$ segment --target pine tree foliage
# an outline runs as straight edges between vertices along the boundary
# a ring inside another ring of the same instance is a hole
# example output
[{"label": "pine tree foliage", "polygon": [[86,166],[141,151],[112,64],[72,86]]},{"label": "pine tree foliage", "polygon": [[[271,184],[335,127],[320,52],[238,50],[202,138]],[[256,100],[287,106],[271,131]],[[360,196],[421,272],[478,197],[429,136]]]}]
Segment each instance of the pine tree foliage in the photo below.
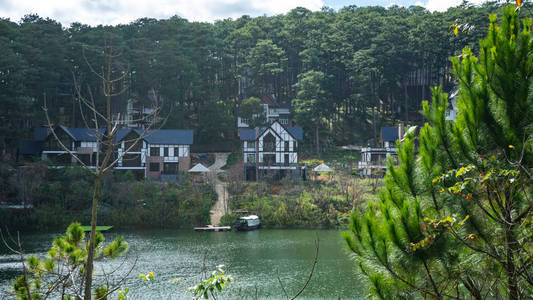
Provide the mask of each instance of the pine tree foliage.
[{"label": "pine tree foliage", "polygon": [[533,69],[533,40],[531,34],[531,19],[520,20],[519,11],[509,5],[504,10],[499,24],[496,16],[491,16],[487,38],[481,40],[478,57],[467,47],[460,56],[452,58],[454,72],[459,82],[458,113],[456,122],[444,120],[449,98],[438,88],[434,89],[431,103],[423,102],[423,111],[428,122],[416,133],[411,129],[398,145],[398,166],[390,160],[384,188],[380,194],[379,200],[352,214],[350,231],[343,235],[362,274],[367,278],[371,295],[380,299],[411,299],[415,298],[436,299],[525,299],[533,297],[533,201],[531,197],[533,186],[533,97],[531,93]]},{"label": "pine tree foliage", "polygon": [[[45,258],[38,258],[32,255],[26,259],[25,266],[25,275],[19,277],[13,283],[13,289],[12,293],[15,299],[47,299],[51,298],[56,299],[79,299],[81,291],[83,290],[84,278],[86,272],[85,267],[87,263],[88,251],[89,245],[82,227],[79,223],[72,223],[67,229],[65,235],[58,237],[53,241],[52,246]],[[98,231],[95,236],[95,259],[100,259],[107,258],[114,259],[125,253],[129,248],[128,243],[124,241],[122,237],[118,237],[108,245],[104,247],[104,236]],[[109,293],[109,286],[101,286],[96,289],[96,299],[105,299]]]}]

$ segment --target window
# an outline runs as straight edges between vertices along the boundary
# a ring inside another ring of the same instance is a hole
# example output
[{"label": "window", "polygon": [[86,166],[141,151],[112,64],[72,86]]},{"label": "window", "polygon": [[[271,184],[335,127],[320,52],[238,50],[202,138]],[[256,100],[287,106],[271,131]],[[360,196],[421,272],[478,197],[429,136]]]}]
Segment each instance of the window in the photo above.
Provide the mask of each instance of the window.
[{"label": "window", "polygon": [[289,151],[289,143],[290,142],[286,141],[284,143],[284,151]]},{"label": "window", "polygon": [[250,163],[255,163],[255,154],[247,154],[247,162]]},{"label": "window", "polygon": [[276,162],[276,155],[274,154],[264,154],[263,157],[263,163],[266,165],[274,165]]},{"label": "window", "polygon": [[169,156],[169,148],[168,147],[164,147],[164,156],[167,157]]},{"label": "window", "polygon": [[151,147],[150,150],[150,156],[160,156],[160,151],[159,147]]},{"label": "window", "polygon": [[175,147],[174,150],[174,157],[179,157],[179,147]]},{"label": "window", "polygon": [[287,125],[288,123],[288,119],[280,119],[279,118],[280,124],[284,125]]},{"label": "window", "polygon": [[276,140],[276,138],[270,133],[268,133],[263,139],[263,151],[266,152],[274,152],[276,149],[276,144],[275,146]]},{"label": "window", "polygon": [[141,155],[137,154],[127,154],[123,156],[122,161],[122,166],[125,167],[138,167],[142,165],[141,160]]},{"label": "window", "polygon": [[160,164],[158,163],[150,163],[149,166],[149,171],[152,172],[159,172],[160,170]]},{"label": "window", "polygon": [[248,141],[247,144],[247,148],[251,149],[255,149],[255,141]]},{"label": "window", "polygon": [[172,174],[177,174],[178,170],[178,163],[165,163],[163,173],[165,174],[169,174],[174,175]]}]

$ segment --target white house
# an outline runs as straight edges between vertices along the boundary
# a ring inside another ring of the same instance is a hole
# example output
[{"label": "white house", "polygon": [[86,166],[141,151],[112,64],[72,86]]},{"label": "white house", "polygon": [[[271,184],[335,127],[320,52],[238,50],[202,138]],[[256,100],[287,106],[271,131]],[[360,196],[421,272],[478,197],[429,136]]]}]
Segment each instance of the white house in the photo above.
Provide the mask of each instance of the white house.
[{"label": "white house", "polygon": [[[96,156],[99,151],[98,142],[101,139],[105,132],[104,128],[97,130],[93,128],[71,128],[64,126],[58,126],[54,128],[54,132],[64,146],[68,148],[70,152],[76,154],[87,166],[92,167],[96,166],[97,158]],[[49,160],[61,166],[76,164],[77,162],[59,143],[52,133],[47,131],[47,136],[42,140],[41,153],[42,160]]]},{"label": "white house", "polygon": [[294,178],[302,176],[302,169],[298,164],[298,143],[303,139],[303,131],[301,127],[295,127],[285,128],[279,121],[275,121],[268,127],[252,129],[240,129],[239,135],[243,145],[243,154],[245,178],[248,180],[255,180],[257,175],[263,177],[270,174],[274,177],[282,178],[286,176],[290,176]]},{"label": "white house", "polygon": [[382,127],[380,133],[380,147],[363,147],[361,150],[361,160],[358,164],[358,168],[361,175],[365,177],[382,177],[385,173],[387,166],[387,162],[391,157],[396,163],[397,159],[397,152],[396,141],[403,137],[403,126],[401,125],[397,127]]},{"label": "white house", "polygon": [[446,120],[455,121],[458,110],[457,105],[458,90],[454,90],[454,91],[450,93],[450,95],[448,99],[448,109],[447,107],[445,118]]},{"label": "white house", "polygon": [[132,142],[142,134],[143,130],[125,129],[120,129],[115,137],[115,141],[118,145],[117,154],[120,155],[127,151],[127,152],[119,161],[116,169],[131,170],[144,170],[146,177],[153,178],[159,178],[166,175],[176,175],[178,171],[185,172],[190,169],[190,146],[193,142],[193,130],[168,129],[152,130],[145,132],[142,140],[132,147]]}]

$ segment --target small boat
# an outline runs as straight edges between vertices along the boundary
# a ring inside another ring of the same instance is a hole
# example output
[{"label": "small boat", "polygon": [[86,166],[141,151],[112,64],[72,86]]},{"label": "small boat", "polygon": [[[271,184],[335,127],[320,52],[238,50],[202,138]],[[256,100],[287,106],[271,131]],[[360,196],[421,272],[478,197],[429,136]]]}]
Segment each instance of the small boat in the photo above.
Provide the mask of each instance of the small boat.
[{"label": "small boat", "polygon": [[234,227],[237,231],[248,231],[258,229],[261,225],[259,217],[256,215],[250,215],[246,216],[240,217]]},{"label": "small boat", "polygon": [[[98,231],[102,232],[107,231],[113,228],[113,226],[96,226],[96,231]],[[86,232],[90,232],[91,230],[91,226],[81,226],[84,231]]]}]

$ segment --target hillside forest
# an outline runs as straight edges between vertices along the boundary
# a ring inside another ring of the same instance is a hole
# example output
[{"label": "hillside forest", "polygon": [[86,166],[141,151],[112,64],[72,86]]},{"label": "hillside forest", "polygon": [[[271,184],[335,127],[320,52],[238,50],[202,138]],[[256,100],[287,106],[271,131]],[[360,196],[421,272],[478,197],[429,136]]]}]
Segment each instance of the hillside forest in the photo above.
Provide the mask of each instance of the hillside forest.
[{"label": "hillside forest", "polygon": [[[121,52],[113,61],[114,73],[128,75],[118,88],[123,92],[113,98],[113,112],[123,112],[129,100],[139,106],[161,105],[168,118],[163,127],[194,129],[196,145],[212,145],[237,140],[236,120],[241,103],[251,97],[269,97],[281,104],[291,104],[294,122],[304,127],[305,137],[304,148],[313,149],[319,131],[321,148],[337,145],[374,143],[381,127],[400,123],[414,124],[422,122],[420,101],[429,98],[431,86],[440,85],[448,92],[455,87],[450,59],[467,46],[477,49],[480,38],[486,35],[490,13],[501,14],[500,4],[492,1],[477,7],[466,2],[445,12],[431,12],[422,7],[364,7],[348,6],[336,11],[327,7],[315,12],[299,7],[283,15],[253,17],[245,16],[208,23],[191,22],[177,16],[161,20],[143,18],[124,25],[94,27],[78,23],[63,24],[51,19],[28,14],[19,21],[0,18],[0,152],[5,160],[14,157],[19,139],[31,137],[31,127],[46,125],[42,107],[45,99],[54,123],[75,127],[84,127],[76,92],[76,85],[82,87],[83,92],[94,96],[97,105],[103,105],[100,79],[91,72],[91,68],[98,71],[104,69],[102,55],[104,45],[110,45]],[[531,14],[531,10],[524,4],[523,15]],[[462,25],[456,31],[451,24]]]}]

